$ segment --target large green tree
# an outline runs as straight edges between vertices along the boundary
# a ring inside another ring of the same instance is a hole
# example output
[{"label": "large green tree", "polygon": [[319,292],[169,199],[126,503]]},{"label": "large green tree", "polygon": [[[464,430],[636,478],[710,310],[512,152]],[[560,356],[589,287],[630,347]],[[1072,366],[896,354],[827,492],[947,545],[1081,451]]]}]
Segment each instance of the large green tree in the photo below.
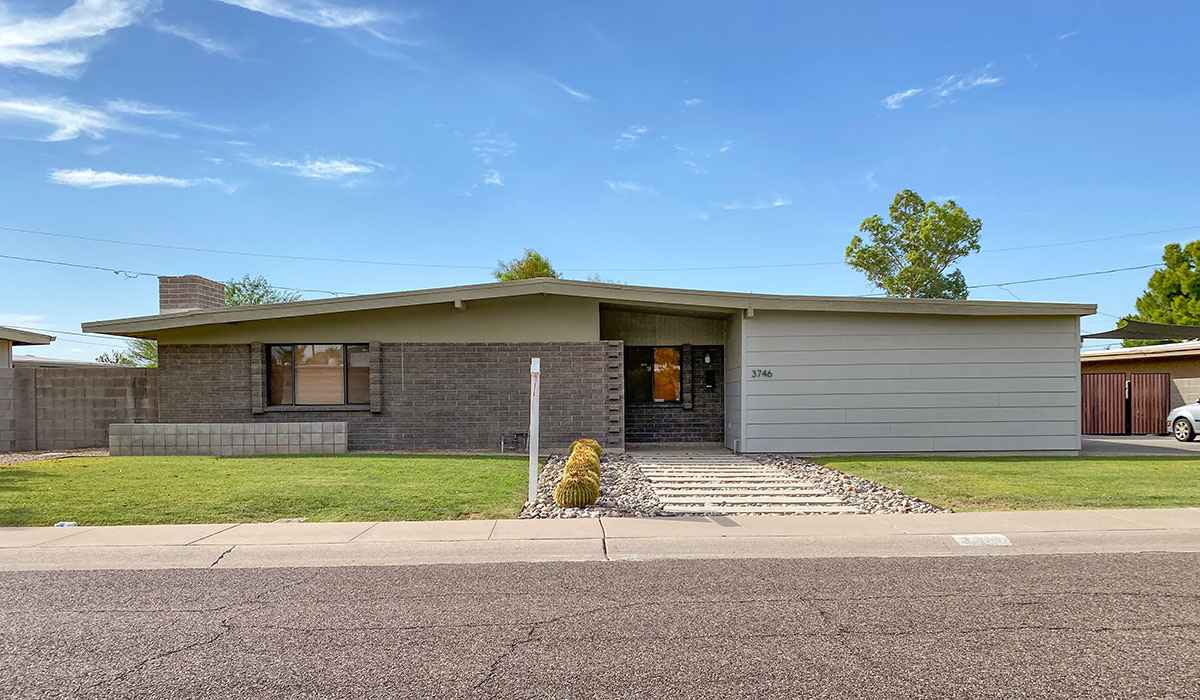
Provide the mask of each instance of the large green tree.
[{"label": "large green tree", "polygon": [[[1165,267],[1153,272],[1147,284],[1147,289],[1135,302],[1136,313],[1126,317],[1135,320],[1156,323],[1186,325],[1200,325],[1200,240],[1183,245],[1173,243],[1166,246],[1162,257]],[[1126,340],[1122,343],[1125,347],[1155,344],[1167,341]]]},{"label": "large green tree", "polygon": [[952,199],[941,205],[934,201],[925,202],[917,193],[906,189],[895,196],[886,221],[877,214],[861,222],[860,232],[869,234],[869,243],[856,234],[846,250],[846,263],[865,274],[870,281],[891,297],[965,299],[968,295],[966,280],[960,270],[947,271],[950,265],[969,254],[980,250],[981,219],[971,217]]},{"label": "large green tree", "polygon": [[246,273],[241,279],[231,279],[225,283],[226,299],[226,306],[241,306],[293,302],[300,299],[300,294],[292,292],[282,291],[274,287],[262,276],[253,277]]},{"label": "large green tree", "polygon": [[493,274],[497,281],[507,281],[545,277],[558,278],[559,274],[551,265],[549,259],[532,249],[526,249],[524,256],[505,262],[500,260]]}]

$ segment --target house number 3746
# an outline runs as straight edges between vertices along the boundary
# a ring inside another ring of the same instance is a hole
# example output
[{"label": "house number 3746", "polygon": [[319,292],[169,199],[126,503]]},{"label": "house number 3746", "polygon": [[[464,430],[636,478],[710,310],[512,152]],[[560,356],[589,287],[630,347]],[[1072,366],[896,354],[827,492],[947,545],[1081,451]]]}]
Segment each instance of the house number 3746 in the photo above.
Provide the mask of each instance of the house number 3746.
[{"label": "house number 3746", "polygon": [[752,369],[751,374],[752,378],[769,378],[773,377],[773,370],[769,369]]}]

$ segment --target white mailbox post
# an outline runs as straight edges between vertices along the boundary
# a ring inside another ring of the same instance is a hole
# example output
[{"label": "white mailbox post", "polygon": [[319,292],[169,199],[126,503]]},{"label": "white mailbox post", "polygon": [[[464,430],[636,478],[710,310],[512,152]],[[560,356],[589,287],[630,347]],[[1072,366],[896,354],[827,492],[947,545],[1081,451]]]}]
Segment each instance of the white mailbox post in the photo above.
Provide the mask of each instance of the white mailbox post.
[{"label": "white mailbox post", "polygon": [[540,379],[540,358],[531,358],[530,372],[531,376],[530,419],[528,444],[529,452],[529,469],[528,502],[532,504],[536,500],[537,494],[538,468],[539,432]]}]

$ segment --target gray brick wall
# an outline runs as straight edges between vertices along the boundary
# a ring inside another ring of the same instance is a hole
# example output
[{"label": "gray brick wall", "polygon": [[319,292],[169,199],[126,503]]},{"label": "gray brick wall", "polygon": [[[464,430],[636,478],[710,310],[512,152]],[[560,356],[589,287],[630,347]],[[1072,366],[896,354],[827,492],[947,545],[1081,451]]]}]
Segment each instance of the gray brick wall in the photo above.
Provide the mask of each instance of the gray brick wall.
[{"label": "gray brick wall", "polygon": [[234,456],[245,455],[318,454],[343,453],[347,451],[347,425],[342,422],[308,422],[304,423],[249,423],[113,424],[110,429],[109,449],[112,456],[155,456],[178,455]]},{"label": "gray brick wall", "polygon": [[[724,386],[722,346],[684,346],[681,361],[681,385],[682,395],[680,403],[630,403],[625,406],[625,430],[627,443],[635,443],[724,442]],[[705,387],[704,374],[707,369],[715,372],[714,386],[710,389]],[[711,364],[705,364],[703,359],[706,353],[710,356]]]},{"label": "gray brick wall", "polygon": [[[108,444],[108,426],[113,423],[136,422],[152,422],[158,419],[158,376],[156,370],[120,367],[88,367],[18,367],[13,370],[13,438],[7,449],[0,435],[0,451],[27,451],[103,447]],[[0,395],[7,382],[0,380]],[[0,399],[0,417],[5,414]],[[0,433],[3,433],[3,418],[0,418]]]},{"label": "gray brick wall", "polygon": [[8,452],[15,451],[17,434],[16,413],[16,391],[15,370],[11,368],[0,368],[0,452]]},{"label": "gray brick wall", "polygon": [[371,406],[352,409],[281,409],[269,407],[261,414],[253,413],[254,384],[264,379],[252,364],[251,345],[164,345],[160,347],[160,420],[164,422],[283,422],[340,421],[348,424],[349,448],[360,450],[498,449],[503,435],[528,431],[529,359],[542,357],[541,443],[545,448],[563,447],[578,437],[594,437],[610,448],[622,449],[625,441],[621,423],[611,421],[611,395],[622,390],[609,379],[611,342],[576,343],[379,343],[378,364],[379,400]]}]

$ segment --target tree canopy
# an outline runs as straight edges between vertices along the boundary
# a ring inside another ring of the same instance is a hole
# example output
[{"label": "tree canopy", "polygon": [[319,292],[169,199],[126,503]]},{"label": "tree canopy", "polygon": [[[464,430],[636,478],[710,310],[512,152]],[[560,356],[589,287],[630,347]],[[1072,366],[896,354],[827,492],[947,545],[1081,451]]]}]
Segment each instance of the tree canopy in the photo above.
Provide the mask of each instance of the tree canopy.
[{"label": "tree canopy", "polygon": [[891,297],[965,299],[968,295],[966,281],[960,269],[945,272],[952,263],[979,249],[981,221],[977,218],[972,219],[953,199],[939,205],[936,201],[925,202],[917,193],[906,189],[896,195],[890,208],[888,222],[877,214],[862,221],[860,232],[870,234],[869,244],[856,234],[846,249],[846,263],[865,274],[870,281]]},{"label": "tree canopy", "polygon": [[242,306],[292,302],[300,299],[300,293],[282,291],[274,287],[262,276],[253,277],[246,273],[240,280],[231,279],[225,283],[226,299],[226,306]]},{"label": "tree canopy", "polygon": [[126,341],[126,350],[115,350],[104,353],[96,358],[97,362],[139,367],[158,367],[158,347],[156,341],[148,339],[133,338]]},{"label": "tree canopy", "polygon": [[[1136,313],[1129,316],[1130,319],[1156,323],[1184,325],[1200,325],[1200,240],[1183,245],[1173,243],[1166,246],[1162,257],[1165,267],[1152,273],[1147,284],[1147,289],[1135,302]],[[1122,343],[1125,347],[1155,344],[1167,341],[1126,340]]]},{"label": "tree canopy", "polygon": [[545,277],[559,278],[559,274],[551,265],[549,259],[532,249],[526,249],[524,256],[505,262],[499,260],[493,275],[497,281],[507,281]]}]

